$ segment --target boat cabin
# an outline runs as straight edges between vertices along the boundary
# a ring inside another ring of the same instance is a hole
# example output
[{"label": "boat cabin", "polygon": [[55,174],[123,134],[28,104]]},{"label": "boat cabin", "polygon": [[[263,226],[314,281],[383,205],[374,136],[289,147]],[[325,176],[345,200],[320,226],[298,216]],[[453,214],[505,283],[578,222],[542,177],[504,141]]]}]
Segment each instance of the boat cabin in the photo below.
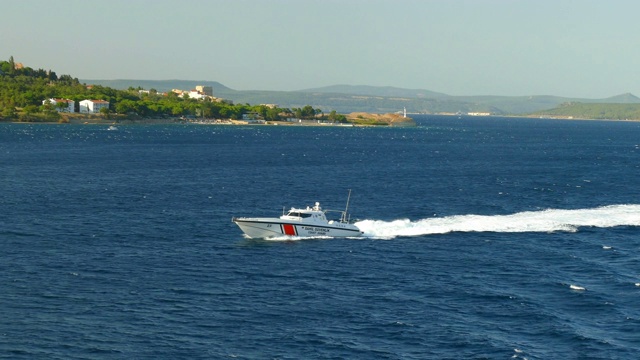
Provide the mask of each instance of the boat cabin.
[{"label": "boat cabin", "polygon": [[322,210],[319,203],[320,202],[316,202],[314,207],[312,208],[308,206],[305,209],[291,208],[287,214],[281,216],[281,219],[296,220],[305,220],[322,221],[326,222],[327,220],[325,214]]}]

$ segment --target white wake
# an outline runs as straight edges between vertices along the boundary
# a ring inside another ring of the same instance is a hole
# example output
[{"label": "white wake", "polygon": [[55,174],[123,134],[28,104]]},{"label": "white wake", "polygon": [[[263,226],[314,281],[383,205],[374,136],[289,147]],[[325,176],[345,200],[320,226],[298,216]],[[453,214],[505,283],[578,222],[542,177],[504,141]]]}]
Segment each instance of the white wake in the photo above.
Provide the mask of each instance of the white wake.
[{"label": "white wake", "polygon": [[356,223],[366,236],[380,238],[391,238],[399,236],[415,236],[433,234],[442,234],[454,232],[553,232],[558,231],[575,232],[581,227],[597,227],[604,228],[620,226],[640,226],[640,205],[632,204],[625,205],[614,205],[588,209],[563,210],[559,209],[552,209],[522,212],[509,215],[460,215],[437,218],[431,218],[412,221],[408,219],[403,219],[391,221],[365,220]]}]

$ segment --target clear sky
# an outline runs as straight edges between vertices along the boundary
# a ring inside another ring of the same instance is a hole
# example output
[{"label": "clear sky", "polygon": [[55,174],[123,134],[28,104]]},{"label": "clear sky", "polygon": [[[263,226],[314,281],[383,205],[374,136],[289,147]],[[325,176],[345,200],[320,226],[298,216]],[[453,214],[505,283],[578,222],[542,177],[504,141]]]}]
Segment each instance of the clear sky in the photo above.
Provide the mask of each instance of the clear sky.
[{"label": "clear sky", "polygon": [[4,0],[0,6],[0,59],[7,60],[10,56],[30,67],[48,69],[82,79],[156,79],[213,80],[237,90],[297,90],[339,84],[385,86],[430,90],[455,95],[554,95],[571,97],[602,98],[630,92],[640,97],[640,1],[631,0],[100,0]]}]

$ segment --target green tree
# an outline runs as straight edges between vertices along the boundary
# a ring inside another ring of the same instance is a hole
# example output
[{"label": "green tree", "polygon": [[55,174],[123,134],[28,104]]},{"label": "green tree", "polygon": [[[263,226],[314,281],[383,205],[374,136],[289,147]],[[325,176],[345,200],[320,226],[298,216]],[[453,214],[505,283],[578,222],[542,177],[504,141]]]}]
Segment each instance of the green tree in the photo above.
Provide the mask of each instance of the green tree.
[{"label": "green tree", "polygon": [[5,74],[9,75],[10,73],[11,66],[9,62],[5,61],[4,61],[0,63],[0,71],[4,74]]},{"label": "green tree", "polygon": [[10,56],[8,64],[9,64],[9,67],[8,74],[12,75],[15,74],[15,62],[13,56]]},{"label": "green tree", "polygon": [[185,113],[185,109],[182,103],[176,102],[174,105],[173,103],[170,109],[171,113],[171,114],[175,116],[184,115]]},{"label": "green tree", "polygon": [[43,113],[47,113],[55,110],[53,105],[49,99],[47,99],[43,104],[41,107],[41,109]]},{"label": "green tree", "polygon": [[131,100],[127,99],[126,99],[119,101],[115,106],[115,111],[119,114],[127,114],[134,111],[135,107],[135,102]]},{"label": "green tree", "polygon": [[17,117],[17,113],[14,107],[10,106],[12,107],[5,107],[2,112],[2,116],[5,118],[9,119],[13,119]]},{"label": "green tree", "polygon": [[52,110],[47,111],[44,113],[45,117],[46,120],[51,121],[55,121],[60,119],[61,117],[60,113],[52,109]]},{"label": "green tree", "polygon": [[229,108],[225,107],[224,107],[219,110],[219,115],[223,118],[231,118],[232,113]]},{"label": "green tree", "polygon": [[333,122],[343,123],[347,122],[345,115],[339,114],[334,110],[332,110],[328,116],[328,119]]},{"label": "green tree", "polygon": [[337,120],[337,112],[334,110],[332,110],[328,116],[328,119],[333,122],[336,122]]},{"label": "green tree", "polygon": [[301,115],[300,117],[304,119],[310,119],[314,118],[316,114],[315,109],[310,105],[305,105],[301,110]]},{"label": "green tree", "polygon": [[266,112],[265,116],[265,120],[273,121],[280,120],[280,109],[276,108],[269,108]]},{"label": "green tree", "polygon": [[28,105],[24,107],[23,110],[26,114],[34,114],[38,112],[39,111],[38,106],[34,105]]},{"label": "green tree", "polygon": [[110,118],[110,109],[107,107],[102,107],[101,109],[100,107],[99,113],[103,115],[108,119]]},{"label": "green tree", "polygon": [[58,80],[58,78],[55,72],[50,70],[47,73],[47,77],[49,80],[56,81]]}]

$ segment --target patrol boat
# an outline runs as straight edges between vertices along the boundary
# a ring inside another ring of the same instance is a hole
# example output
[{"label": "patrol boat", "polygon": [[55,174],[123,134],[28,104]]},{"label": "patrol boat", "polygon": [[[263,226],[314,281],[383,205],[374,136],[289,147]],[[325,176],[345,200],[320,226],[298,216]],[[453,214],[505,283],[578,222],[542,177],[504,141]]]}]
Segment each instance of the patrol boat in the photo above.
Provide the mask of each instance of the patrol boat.
[{"label": "patrol boat", "polygon": [[[347,212],[349,200],[347,200],[347,206],[344,211],[338,210],[323,210],[317,201],[313,207],[299,208],[292,208],[286,213],[277,218],[265,218],[233,217],[231,221],[238,225],[243,232],[250,238],[268,238],[280,236],[317,237],[321,236],[332,237],[355,237],[360,236],[364,233],[355,225],[350,223]],[[336,212],[341,213],[340,220],[327,220],[326,212]]]}]

